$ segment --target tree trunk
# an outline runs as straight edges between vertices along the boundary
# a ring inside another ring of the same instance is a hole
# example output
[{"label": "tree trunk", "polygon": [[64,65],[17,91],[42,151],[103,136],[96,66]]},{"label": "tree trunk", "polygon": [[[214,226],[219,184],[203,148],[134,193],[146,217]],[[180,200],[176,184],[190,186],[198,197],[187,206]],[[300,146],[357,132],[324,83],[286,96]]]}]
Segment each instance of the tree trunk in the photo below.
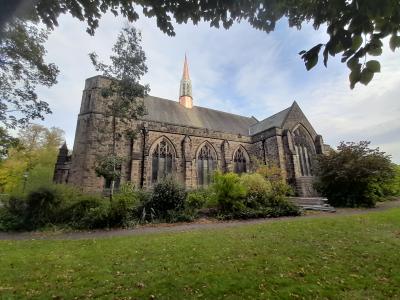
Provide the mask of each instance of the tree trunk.
[{"label": "tree trunk", "polygon": [[[113,174],[115,174],[116,170],[116,163],[115,159],[116,151],[116,122],[115,113],[112,118],[112,143],[113,141],[112,150],[112,154],[114,159],[113,166]],[[114,190],[115,184],[115,180],[114,175],[111,182],[110,191],[110,203],[113,199]]]}]

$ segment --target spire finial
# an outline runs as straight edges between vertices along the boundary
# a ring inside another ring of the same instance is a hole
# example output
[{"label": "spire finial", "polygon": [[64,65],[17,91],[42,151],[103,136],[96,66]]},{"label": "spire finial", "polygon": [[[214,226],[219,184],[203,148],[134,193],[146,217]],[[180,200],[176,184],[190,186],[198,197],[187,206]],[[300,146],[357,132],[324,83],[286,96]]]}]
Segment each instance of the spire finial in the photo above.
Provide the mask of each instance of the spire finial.
[{"label": "spire finial", "polygon": [[183,106],[187,108],[192,108],[193,106],[192,91],[192,86],[191,81],[189,75],[189,71],[186,52],[185,57],[183,71],[183,75],[181,80],[180,89],[179,101]]},{"label": "spire finial", "polygon": [[183,79],[186,80],[190,80],[189,76],[189,72],[187,60],[187,56],[185,52],[184,68],[183,69]]}]

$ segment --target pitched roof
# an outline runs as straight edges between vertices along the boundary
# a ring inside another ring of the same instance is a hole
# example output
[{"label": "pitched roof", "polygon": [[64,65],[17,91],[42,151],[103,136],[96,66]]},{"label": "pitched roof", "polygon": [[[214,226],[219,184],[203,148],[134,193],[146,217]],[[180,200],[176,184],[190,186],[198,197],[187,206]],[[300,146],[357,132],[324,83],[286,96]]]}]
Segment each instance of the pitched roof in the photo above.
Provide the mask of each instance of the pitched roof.
[{"label": "pitched roof", "polygon": [[198,106],[194,106],[190,109],[184,107],[179,102],[160,98],[151,96],[147,96],[144,101],[147,110],[147,114],[141,118],[144,120],[162,122],[177,125],[201,128],[205,128],[217,131],[235,134],[249,135],[249,127],[258,122],[254,117],[247,117]]},{"label": "pitched roof", "polygon": [[252,125],[249,129],[250,136],[251,135],[253,135],[274,127],[282,127],[285,120],[292,107],[293,106],[291,106],[287,108],[269,117],[268,117],[261,121],[257,123]]}]

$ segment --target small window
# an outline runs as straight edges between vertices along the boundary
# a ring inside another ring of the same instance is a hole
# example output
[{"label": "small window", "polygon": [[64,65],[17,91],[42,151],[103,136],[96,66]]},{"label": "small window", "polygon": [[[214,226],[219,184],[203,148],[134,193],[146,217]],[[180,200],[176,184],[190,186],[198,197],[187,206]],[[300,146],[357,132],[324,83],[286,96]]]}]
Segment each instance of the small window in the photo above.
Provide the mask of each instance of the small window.
[{"label": "small window", "polygon": [[236,152],[234,158],[234,172],[238,174],[239,174],[247,172],[247,162],[244,151],[242,148],[239,148]]}]

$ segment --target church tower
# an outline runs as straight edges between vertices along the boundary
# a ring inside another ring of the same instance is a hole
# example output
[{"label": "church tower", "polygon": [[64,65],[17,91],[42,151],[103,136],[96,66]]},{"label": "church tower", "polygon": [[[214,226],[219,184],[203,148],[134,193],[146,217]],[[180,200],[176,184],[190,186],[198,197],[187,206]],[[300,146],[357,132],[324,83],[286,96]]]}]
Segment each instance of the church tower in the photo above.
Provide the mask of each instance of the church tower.
[{"label": "church tower", "polygon": [[187,108],[191,108],[193,107],[192,86],[191,81],[189,77],[189,72],[186,54],[185,55],[185,59],[184,63],[183,74],[180,85],[180,95],[179,100],[180,104]]}]

